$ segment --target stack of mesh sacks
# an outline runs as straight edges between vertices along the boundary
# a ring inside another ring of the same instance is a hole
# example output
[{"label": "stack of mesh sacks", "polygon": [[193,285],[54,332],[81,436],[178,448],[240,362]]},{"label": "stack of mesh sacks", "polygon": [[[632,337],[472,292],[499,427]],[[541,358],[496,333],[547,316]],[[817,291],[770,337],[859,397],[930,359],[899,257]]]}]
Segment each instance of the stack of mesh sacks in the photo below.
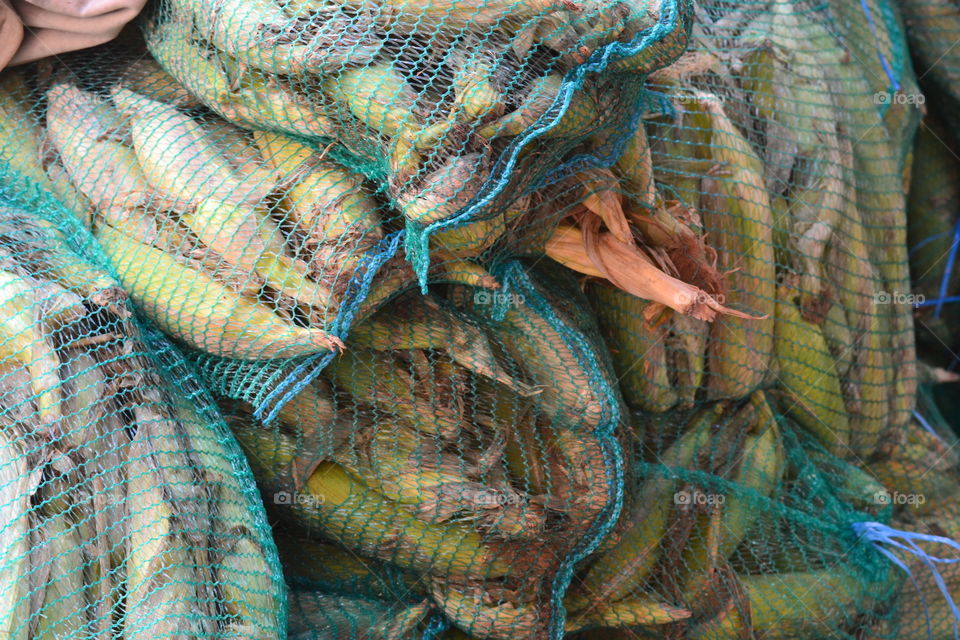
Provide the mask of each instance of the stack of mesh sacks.
[{"label": "stack of mesh sacks", "polygon": [[887,0],[809,3],[804,0],[609,2],[586,0],[193,2],[162,0],[122,42],[0,75],[0,110],[5,183],[20,200],[54,197],[86,228],[146,325],[158,327],[181,348],[210,390],[249,464],[272,522],[286,581],[287,634],[297,638],[741,638],[893,637],[918,631],[917,597],[937,637],[952,633],[950,610],[933,578],[914,587],[893,559],[921,569],[914,557],[885,554],[875,532],[900,530],[951,536],[960,469],[944,422],[929,405],[916,408],[917,382],[933,372],[915,361],[904,192],[919,110],[896,93],[919,95],[900,18]]}]

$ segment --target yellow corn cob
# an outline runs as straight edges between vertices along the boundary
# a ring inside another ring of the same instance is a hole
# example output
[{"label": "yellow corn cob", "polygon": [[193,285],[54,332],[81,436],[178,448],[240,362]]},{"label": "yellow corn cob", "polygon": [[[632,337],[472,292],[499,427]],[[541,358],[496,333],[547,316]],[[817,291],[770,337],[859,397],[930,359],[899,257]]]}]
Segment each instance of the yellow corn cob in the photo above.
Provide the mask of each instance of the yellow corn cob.
[{"label": "yellow corn cob", "polygon": [[646,627],[673,623],[688,619],[693,614],[688,610],[662,603],[652,599],[636,598],[625,598],[615,602],[605,603],[584,611],[570,613],[565,625],[565,633],[575,633],[587,628],[623,628]]},{"label": "yellow corn cob", "polygon": [[325,285],[308,278],[306,265],[285,255],[282,237],[279,229],[266,214],[251,206],[204,200],[192,211],[181,214],[181,221],[196,234],[199,239],[230,263],[247,272],[253,272],[262,277],[266,284],[292,299],[305,305],[321,308],[331,306],[332,291]]},{"label": "yellow corn cob", "polygon": [[615,166],[616,170],[622,181],[625,190],[640,202],[651,205],[655,202],[656,197],[652,161],[649,144],[645,129],[642,122],[636,132],[629,140],[623,153]]},{"label": "yellow corn cob", "polygon": [[781,286],[777,298],[775,354],[779,368],[778,384],[786,396],[785,411],[813,435],[832,453],[842,457],[846,455],[850,442],[850,428],[834,360],[830,353],[820,327],[803,319],[794,301],[797,291],[787,286]]},{"label": "yellow corn cob", "polygon": [[32,291],[24,279],[4,270],[0,270],[0,307],[3,311],[3,318],[0,324],[0,358],[4,367],[21,366],[31,373],[30,385],[40,420],[51,427],[60,419],[61,392],[58,371],[61,363],[52,346],[47,341],[39,322],[40,312]]},{"label": "yellow corn cob", "polygon": [[724,113],[717,98],[707,94],[696,94],[697,106],[704,114],[689,123],[709,131],[707,154],[716,164],[715,175],[703,179],[700,207],[705,231],[719,254],[721,269],[736,270],[729,278],[730,285],[724,305],[737,304],[768,319],[729,317],[711,325],[708,367],[710,373],[708,387],[711,397],[743,397],[760,384],[768,372],[768,363],[773,351],[773,320],[776,280],[772,235],[773,222],[769,199],[763,180],[762,164],[734,124]]},{"label": "yellow corn cob", "polygon": [[170,105],[155,101],[122,88],[113,90],[113,101],[130,120],[132,136],[138,160],[150,184],[176,202],[179,208],[187,208],[209,198],[228,202],[258,204],[268,196],[274,185],[251,184],[235,171],[228,160],[211,141],[201,124]]},{"label": "yellow corn cob", "polygon": [[179,522],[164,492],[160,479],[148,461],[150,444],[138,437],[131,448],[131,458],[125,465],[128,487],[128,499],[131,504],[126,554],[126,615],[123,621],[123,637],[130,640],[150,638],[158,635],[200,633],[203,625],[209,623],[201,607],[209,605],[197,591],[195,562]]},{"label": "yellow corn cob", "polygon": [[[202,102],[175,78],[170,75],[153,57],[145,57],[127,63],[122,70],[121,85],[133,91],[158,101],[171,104],[179,108],[188,109],[202,107]],[[177,28],[172,25],[176,21],[171,21],[166,28],[171,29]]]},{"label": "yellow corn cob", "polygon": [[[83,541],[79,538],[78,529],[69,522],[65,514],[58,514],[34,524],[42,537],[31,549],[31,570],[47,577],[46,584],[39,585],[39,592],[36,599],[31,596],[31,614],[34,627],[29,636],[38,640],[55,640],[75,634],[82,634],[87,627],[87,609],[92,603],[87,602],[83,571],[85,560],[81,552]],[[20,622],[25,624],[28,620],[24,619]]]},{"label": "yellow corn cob", "polygon": [[423,178],[415,187],[406,189],[397,195],[397,201],[406,219],[425,225],[448,218],[464,209],[477,194],[487,178],[489,171],[487,157],[480,153],[468,153],[449,158],[442,166]]},{"label": "yellow corn cob", "polygon": [[36,117],[30,112],[28,107],[32,102],[23,74],[16,70],[10,69],[0,77],[0,129],[5,135],[4,142],[0,146],[0,161],[6,162],[14,170],[49,191],[54,191],[46,177],[40,162],[41,154],[39,145],[40,133],[35,123]]},{"label": "yellow corn cob", "polygon": [[283,193],[288,215],[315,243],[334,242],[346,234],[363,234],[367,239],[382,238],[377,202],[362,188],[362,178],[335,163],[319,160],[314,151],[295,140],[279,133],[257,131],[254,135],[262,156],[289,184]]},{"label": "yellow corn cob", "polygon": [[486,640],[512,640],[518,637],[544,637],[547,620],[536,605],[518,604],[504,598],[496,598],[486,592],[481,585],[459,587],[455,584],[437,579],[432,584],[433,599],[438,603],[446,615],[459,627],[466,630],[471,636]]},{"label": "yellow corn cob", "polygon": [[690,636],[699,640],[736,640],[748,633],[759,634],[771,640],[788,640],[838,627],[845,622],[861,597],[859,578],[827,571],[740,576],[740,581],[749,601],[750,621],[749,626],[736,606],[731,607],[717,618],[703,623]]},{"label": "yellow corn cob", "polygon": [[428,524],[419,520],[397,505],[355,479],[334,463],[324,461],[313,473],[307,483],[307,488],[318,500],[310,507],[296,505],[306,522],[314,523],[346,545],[366,552],[403,567],[449,575],[461,575],[491,578],[510,574],[512,569],[507,560],[481,541],[480,537],[470,529],[454,524]]},{"label": "yellow corn cob", "polygon": [[339,349],[342,345],[338,339],[318,329],[305,329],[287,323],[254,300],[237,295],[205,274],[182,266],[166,253],[143,244],[110,227],[103,227],[96,233],[104,250],[109,257],[125,288],[148,316],[166,331],[194,347],[218,355],[243,359],[289,357]]},{"label": "yellow corn cob", "polygon": [[[647,578],[659,558],[661,544],[673,507],[677,481],[668,476],[657,475],[645,482],[639,490],[636,512],[627,515],[629,522],[616,545],[597,558],[583,578],[583,588],[573,606],[582,607],[581,603],[613,601],[626,597]],[[719,410],[715,407],[703,410],[680,439],[657,460],[668,467],[690,467],[694,459],[709,444],[710,428]]]},{"label": "yellow corn cob", "polygon": [[76,187],[98,207],[134,207],[149,204],[153,198],[153,191],[142,172],[133,149],[108,137],[107,130],[119,124],[119,114],[111,115],[95,97],[71,85],[56,85],[47,92],[47,137],[60,153],[60,160]]},{"label": "yellow corn cob", "polygon": [[[758,506],[753,500],[757,495],[769,497],[780,483],[784,470],[784,454],[776,419],[762,392],[754,392],[750,401],[754,413],[750,427],[753,431],[745,440],[741,451],[738,456],[738,470],[731,480],[736,486],[719,506],[720,512],[719,539],[716,551],[718,557],[724,559],[730,556],[743,540],[759,515]],[[696,599],[711,582],[713,569],[706,531],[701,530],[693,534],[682,556],[682,564],[684,575],[679,582],[683,585],[682,591],[690,608],[696,610]]]},{"label": "yellow corn cob", "polygon": [[408,369],[403,368],[400,361],[391,353],[373,351],[360,348],[347,351],[329,365],[324,373],[332,382],[358,399],[400,416],[421,431],[447,439],[458,435],[462,426],[462,408],[457,405],[455,397],[442,397],[450,393],[440,389],[424,390]]},{"label": "yellow corn cob", "polygon": [[218,103],[217,111],[226,118],[256,128],[266,128],[279,130],[294,135],[313,138],[336,137],[339,128],[324,109],[322,103],[298,92],[290,83],[279,77],[268,76],[253,69],[237,70],[238,63],[224,56],[225,62],[228,66],[228,78],[235,78],[236,88]]},{"label": "yellow corn cob", "polygon": [[[229,79],[217,60],[217,56],[205,51],[197,42],[193,27],[188,21],[172,20],[148,20],[144,32],[148,48],[160,65],[171,73],[174,78],[190,94],[197,97],[205,104],[227,117],[218,107],[231,91]],[[138,91],[135,85],[131,89],[155,99],[163,101],[160,97],[147,92]]]},{"label": "yellow corn cob", "polygon": [[598,323],[605,337],[624,398],[630,406],[649,412],[666,412],[679,401],[670,379],[667,361],[668,320],[646,319],[645,311],[653,304],[612,287],[601,284],[590,288],[594,301]]},{"label": "yellow corn cob", "polygon": [[[199,34],[225,53],[248,65],[273,73],[297,75],[322,69],[323,52],[310,45],[302,33],[295,44],[285,44],[280,41],[284,32],[292,33],[294,26],[279,5],[269,0],[223,0],[215,4],[196,3],[178,0],[172,3],[174,11],[190,16]],[[272,39],[265,34],[279,33]]]}]

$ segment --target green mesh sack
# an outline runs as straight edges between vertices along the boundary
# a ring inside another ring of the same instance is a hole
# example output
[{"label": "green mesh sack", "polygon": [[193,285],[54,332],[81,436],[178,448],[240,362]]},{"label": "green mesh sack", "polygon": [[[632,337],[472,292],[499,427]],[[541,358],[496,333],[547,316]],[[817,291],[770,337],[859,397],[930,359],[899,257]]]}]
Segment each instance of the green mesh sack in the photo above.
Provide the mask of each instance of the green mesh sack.
[{"label": "green mesh sack", "polygon": [[742,402],[723,401],[665,415],[636,414],[626,430],[632,437],[637,473],[627,484],[624,511],[611,536],[578,573],[567,596],[568,624],[576,629],[621,629],[619,637],[684,637],[706,639],[751,637],[780,638],[857,638],[867,625],[894,624],[890,611],[907,577],[852,525],[868,521],[875,527],[891,521],[891,506],[878,497],[884,487],[863,470],[831,455],[786,416],[776,413],[765,392],[756,392]]},{"label": "green mesh sack", "polygon": [[541,216],[530,223],[539,233],[521,227],[505,253],[543,253],[588,277],[587,288],[629,407],[646,412],[663,412],[721,399],[740,400],[760,388],[774,390],[778,406],[837,456],[868,461],[888,431],[903,428],[911,417],[917,380],[913,328],[914,294],[911,288],[907,250],[905,181],[910,167],[903,141],[911,139],[919,114],[915,106],[878,98],[874,66],[891,69],[903,87],[914,83],[897,22],[885,2],[867,8],[787,2],[697,2],[690,47],[678,61],[650,75],[647,85],[652,94],[643,123],[612,170],[589,169],[536,191]]},{"label": "green mesh sack", "polygon": [[3,371],[0,382],[0,623],[9,638],[282,638],[284,621],[283,588],[276,551],[249,469],[211,401],[178,352],[155,330],[139,325],[118,282],[86,256],[93,248],[92,238],[51,201],[26,202],[44,217],[13,206],[6,196],[0,210],[0,325]]},{"label": "green mesh sack", "polygon": [[[28,193],[41,189],[56,195],[90,226],[136,305],[167,334],[188,347],[204,378],[224,368],[243,368],[248,381],[233,394],[258,406],[258,415],[272,419],[290,390],[281,384],[275,396],[264,396],[264,378],[298,381],[317,373],[341,347],[352,325],[410,283],[471,277],[479,268],[475,258],[508,231],[506,221],[517,214],[517,197],[548,177],[570,172],[570,167],[610,164],[638,119],[643,74],[678,57],[690,27],[690,3],[529,6],[475,8],[416,5],[407,12],[390,7],[248,4],[240,9],[220,4],[159,3],[137,30],[104,47],[6,72],[0,83],[5,138],[0,155],[10,166],[10,183]],[[444,258],[430,266],[431,250]]]},{"label": "green mesh sack", "polygon": [[143,28],[150,50],[165,69],[213,110],[243,127],[281,131],[333,146],[350,157],[349,164],[365,171],[403,215],[407,232],[406,249],[423,286],[426,281],[432,232],[501,214],[515,190],[532,180],[561,171],[569,161],[609,163],[625,132],[635,125],[643,75],[679,56],[686,42],[691,17],[689,0],[619,0],[610,3],[593,0],[370,0],[225,2],[172,0],[162,2]]},{"label": "green mesh sack", "polygon": [[[438,632],[448,625],[477,638],[561,638],[564,631],[563,597],[576,564],[600,543],[620,509],[623,467],[615,432],[622,404],[588,306],[570,273],[508,261],[495,271],[503,288],[497,292],[457,284],[439,285],[436,296],[405,295],[354,328],[344,353],[281,408],[276,424],[256,422],[251,406],[223,399],[224,414],[249,459],[276,529],[288,582],[296,588],[348,598],[377,599],[406,614],[425,600],[429,605],[421,622]],[[335,600],[321,600],[320,612],[340,621]]]},{"label": "green mesh sack", "polygon": [[411,640],[422,637],[424,631],[423,622],[430,609],[426,603],[403,607],[386,602],[312,591],[292,590],[290,594],[290,612],[288,636],[291,640],[336,640],[349,637],[363,637],[372,640]]}]

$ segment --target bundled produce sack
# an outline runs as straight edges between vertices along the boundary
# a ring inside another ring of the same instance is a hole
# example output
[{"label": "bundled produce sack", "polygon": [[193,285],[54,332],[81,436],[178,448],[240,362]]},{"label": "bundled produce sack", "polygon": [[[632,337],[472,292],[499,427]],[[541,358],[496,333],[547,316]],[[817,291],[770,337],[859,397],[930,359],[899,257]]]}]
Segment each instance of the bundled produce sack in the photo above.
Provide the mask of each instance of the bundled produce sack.
[{"label": "bundled produce sack", "polygon": [[[623,465],[614,432],[622,414],[619,394],[587,305],[569,272],[509,262],[496,271],[507,293],[451,284],[430,298],[408,293],[355,328],[342,355],[283,407],[276,425],[256,423],[251,406],[224,399],[223,412],[249,459],[268,508],[283,528],[277,534],[291,583],[338,596],[383,600],[405,614],[425,601],[428,605],[418,624],[439,620],[478,638],[560,638],[564,630],[562,600],[576,563],[596,547],[615,519],[621,499]],[[332,600],[319,608],[334,617],[337,606]]]},{"label": "bundled produce sack", "polygon": [[883,487],[866,472],[831,455],[788,417],[775,412],[767,392],[757,391],[742,401],[718,401],[691,410],[671,412],[669,419],[651,413],[632,417],[637,474],[627,488],[624,510],[612,534],[579,573],[566,597],[570,629],[621,629],[623,635],[716,639],[750,637],[781,638],[853,637],[867,620],[889,622],[887,612],[907,577],[868,541],[859,538],[852,525],[863,520],[888,522],[891,514],[874,497]]},{"label": "bundled produce sack", "polygon": [[283,638],[283,587],[274,545],[247,466],[214,407],[177,352],[153,330],[140,330],[120,283],[71,248],[64,232],[92,247],[92,240],[76,223],[59,226],[8,204],[0,206],[0,325],[3,373],[0,377],[0,583],[0,624],[10,638],[122,637],[127,638]]},{"label": "bundled produce sack", "polygon": [[[865,47],[860,29],[836,29],[834,12],[788,1],[771,4],[697,2],[690,47],[677,62],[651,74],[647,86],[666,100],[665,114],[652,109],[611,171],[583,171],[541,198],[560,224],[543,233],[542,252],[588,277],[587,290],[612,356],[627,404],[636,410],[655,413],[695,407],[712,400],[742,400],[758,389],[769,389],[777,407],[816,436],[831,453],[854,461],[870,459],[888,431],[902,429],[911,418],[916,386],[912,296],[908,268],[904,179],[910,167],[900,141],[887,133],[895,126],[913,131],[919,114],[914,106],[877,101],[870,67],[894,65],[903,87],[914,83],[901,49],[887,54],[870,44],[871,60],[864,63],[851,51]],[[853,12],[881,29],[888,5]]]},{"label": "bundled produce sack", "polygon": [[600,2],[595,0],[416,0],[368,0],[321,2],[281,0],[238,2],[164,0],[143,28],[151,52],[163,67],[206,106],[244,128],[274,130],[330,145],[349,155],[352,168],[361,165],[407,222],[406,246],[422,284],[426,281],[430,235],[435,231],[500,215],[516,190],[564,169],[564,162],[610,163],[627,130],[635,125],[643,75],[678,57],[687,41],[691,18],[690,0]]}]

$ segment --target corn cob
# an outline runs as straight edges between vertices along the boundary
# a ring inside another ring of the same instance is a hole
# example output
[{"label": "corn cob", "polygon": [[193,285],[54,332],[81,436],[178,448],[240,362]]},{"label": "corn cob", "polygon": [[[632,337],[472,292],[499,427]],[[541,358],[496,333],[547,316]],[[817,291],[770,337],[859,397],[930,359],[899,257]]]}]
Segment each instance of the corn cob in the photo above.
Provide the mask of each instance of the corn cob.
[{"label": "corn cob", "polygon": [[846,623],[849,613],[861,598],[859,580],[855,577],[826,571],[739,576],[739,580],[749,603],[749,623],[734,605],[715,619],[703,623],[694,630],[690,637],[700,639],[737,639],[748,633],[762,634],[771,640],[785,640],[803,636],[818,629],[834,629]]},{"label": "corn cob", "polygon": [[141,170],[134,151],[124,144],[109,138],[109,130],[120,123],[119,114],[111,113],[107,104],[101,103],[92,95],[69,85],[56,85],[47,91],[46,132],[47,138],[59,151],[61,162],[77,189],[95,205],[102,208],[143,206],[153,202],[153,192]]},{"label": "corn cob", "polygon": [[667,411],[679,401],[670,379],[667,358],[668,319],[647,318],[647,310],[653,304],[608,286],[598,285],[590,289],[600,327],[604,334],[624,398],[630,406],[646,411],[655,412]]},{"label": "corn cob", "polygon": [[609,629],[643,627],[650,627],[683,621],[690,618],[692,614],[689,610],[648,599],[638,598],[626,598],[610,603],[606,603],[580,613],[575,612],[566,620],[565,633],[572,633],[591,628]]},{"label": "corn cob", "polygon": [[597,558],[584,577],[582,594],[579,589],[575,607],[592,600],[613,602],[629,596],[648,576],[659,558],[660,544],[666,530],[677,482],[669,475],[674,467],[688,467],[709,442],[711,424],[719,412],[715,407],[702,411],[688,427],[684,435],[665,452],[658,462],[668,468],[667,473],[648,479],[639,490],[636,511],[625,516],[630,520],[616,545]]},{"label": "corn cob", "polygon": [[509,640],[518,637],[545,638],[546,617],[538,609],[543,608],[535,605],[516,604],[487,592],[483,586],[467,585],[461,587],[449,581],[434,580],[432,586],[433,598],[447,615],[460,627],[476,638],[487,640]]},{"label": "corn cob", "polygon": [[[256,301],[235,294],[205,274],[182,266],[166,253],[138,242],[121,232],[106,226],[98,230],[97,235],[126,289],[143,310],[167,332],[195,347],[222,356],[250,359],[298,356],[340,348],[340,340],[318,329],[306,329],[287,323]],[[170,301],[168,291],[176,291],[182,302]],[[209,326],[217,327],[217,331],[211,335]]]},{"label": "corn cob", "polygon": [[239,2],[235,0],[224,0],[215,4],[186,2],[171,2],[172,9],[184,19],[194,24],[199,34],[225,53],[246,64],[268,72],[295,75],[322,69],[323,52],[304,42],[305,38],[294,33],[292,22],[283,12],[280,6],[270,0],[254,0],[250,2]]},{"label": "corn cob", "polygon": [[361,177],[336,164],[319,160],[313,151],[297,141],[282,134],[258,131],[253,134],[265,161],[292,184],[282,192],[289,217],[314,243],[335,242],[347,234],[363,236],[368,242],[382,237],[377,202],[363,190]]},{"label": "corn cob", "polygon": [[158,101],[170,104],[183,109],[194,109],[203,106],[202,102],[175,78],[170,75],[153,57],[145,57],[130,62],[123,67],[120,84],[134,92]]},{"label": "corn cob", "polygon": [[[874,262],[887,291],[900,292],[910,291],[909,261],[906,250],[905,196],[899,179],[901,175],[899,153],[891,147],[891,141],[877,112],[860,109],[854,95],[871,95],[870,90],[860,68],[841,53],[824,47],[837,59],[846,61],[836,65],[836,80],[851,89],[836,94],[841,106],[848,109],[852,119],[850,133],[855,161],[858,208],[870,213],[872,223],[864,226],[870,242],[883,251]],[[912,311],[908,305],[887,305],[889,322],[887,332],[890,356],[897,366],[890,369],[889,421],[890,426],[903,426],[909,421],[915,400],[917,382]],[[825,34],[816,39],[816,43],[830,42]],[[877,438],[871,434],[870,441]]]},{"label": "corn cob", "polygon": [[424,225],[451,217],[465,208],[479,192],[480,187],[484,184],[489,171],[487,155],[479,153],[469,153],[451,157],[436,170],[422,178],[414,188],[402,188],[407,185],[401,180],[397,180],[400,186],[396,199],[404,215],[407,219]]},{"label": "corn cob", "polygon": [[387,600],[395,600],[398,594],[407,592],[420,596],[425,595],[425,585],[411,574],[397,570],[393,567],[367,557],[362,557],[342,547],[330,542],[293,535],[283,531],[274,531],[282,564],[286,569],[288,581],[326,588],[338,588],[347,593]]},{"label": "corn cob", "polygon": [[28,637],[45,640],[53,640],[85,632],[88,626],[87,613],[91,603],[87,602],[83,571],[84,558],[81,552],[82,542],[79,537],[77,528],[72,525],[65,514],[59,514],[34,524],[33,538],[41,538],[32,540],[30,578],[37,578],[39,593],[35,603],[32,597],[30,618],[33,626]]},{"label": "corn cob", "polygon": [[379,351],[396,350],[429,349],[446,351],[452,360],[464,369],[500,382],[521,395],[532,395],[536,392],[514,377],[499,361],[487,332],[482,328],[454,311],[437,305],[433,300],[419,296],[403,297],[401,303],[390,309],[384,309],[351,330],[351,342],[357,346]]},{"label": "corn cob", "polygon": [[426,601],[410,606],[404,606],[400,603],[391,601],[374,601],[366,599],[295,590],[290,593],[290,609],[289,638],[297,640],[345,640],[361,629],[365,640],[403,640],[416,636],[415,632],[430,610]]},{"label": "corn cob", "polygon": [[819,326],[805,321],[795,303],[797,290],[786,285],[780,287],[777,300],[775,354],[779,369],[778,383],[786,396],[785,411],[818,439],[830,452],[841,457],[846,455],[850,442],[850,428],[835,364]]},{"label": "corn cob", "polygon": [[717,99],[707,94],[696,94],[697,103],[705,117],[690,124],[700,122],[709,133],[707,156],[716,163],[714,173],[703,178],[700,208],[705,230],[718,252],[722,268],[735,271],[724,302],[741,305],[760,315],[761,319],[728,318],[711,326],[708,360],[708,394],[712,397],[742,397],[758,386],[767,374],[769,361],[773,351],[773,319],[775,292],[775,266],[771,234],[773,223],[769,200],[762,178],[762,164],[720,107]]},{"label": "corn cob", "polygon": [[[785,457],[776,420],[762,392],[756,392],[750,399],[752,415],[750,427],[752,432],[744,441],[738,460],[739,469],[731,480],[737,487],[719,506],[720,512],[719,539],[715,552],[717,557],[725,559],[733,553],[753,526],[757,516],[757,507],[754,501],[757,496],[770,497],[780,482],[784,471]],[[683,577],[679,581],[683,586],[682,591],[691,610],[697,610],[697,599],[713,580],[712,551],[707,546],[708,534],[702,530],[699,535],[694,534],[682,555]]]},{"label": "corn cob", "polygon": [[171,106],[134,93],[126,89],[118,88],[113,91],[113,101],[130,121],[133,141],[139,162],[149,182],[159,191],[177,203],[177,208],[186,208],[208,199],[244,204],[257,204],[264,200],[273,189],[273,185],[251,184],[243,179],[230,164],[228,158],[217,150],[201,124]]},{"label": "corn cob", "polygon": [[392,412],[425,433],[437,435],[444,439],[450,439],[459,434],[462,424],[462,410],[455,397],[446,397],[449,392],[442,388],[425,390],[419,387],[416,376],[408,369],[404,369],[401,362],[391,353],[361,349],[350,350],[331,363],[324,373],[331,382],[350,393],[353,397]]},{"label": "corn cob", "polygon": [[196,611],[212,604],[197,593],[193,573],[194,559],[179,537],[177,518],[162,490],[162,482],[144,458],[150,455],[142,438],[137,438],[132,447],[140,457],[130,460],[126,466],[129,500],[138,507],[131,509],[126,569],[127,587],[126,616],[123,622],[124,638],[145,638],[160,634],[202,633],[203,620],[210,621],[213,615],[196,616]]},{"label": "corn cob", "polygon": [[26,640],[30,637],[27,621],[30,615],[30,601],[25,578],[28,572],[30,541],[28,511],[30,507],[30,498],[40,481],[40,473],[31,473],[27,465],[27,459],[15,445],[11,435],[4,428],[0,434],[0,527],[4,532],[0,546],[0,561],[4,569],[0,573],[0,617],[5,635],[15,640]]},{"label": "corn cob", "polygon": [[31,373],[30,385],[40,421],[52,427],[60,418],[60,381],[57,373],[61,363],[56,353],[41,331],[42,326],[35,321],[38,311],[37,304],[23,279],[0,269],[0,308],[4,309],[5,320],[0,327],[0,333],[3,337],[0,343],[0,353],[5,367],[21,366]]},{"label": "corn cob", "polygon": [[349,547],[364,551],[400,566],[428,572],[439,572],[445,575],[458,575],[491,578],[510,574],[514,571],[503,554],[499,554],[482,542],[478,535],[470,529],[454,524],[427,524],[408,514],[405,510],[355,479],[334,463],[325,462],[320,464],[307,482],[307,489],[319,499],[313,508],[297,509],[306,522],[314,523]]},{"label": "corn cob", "polygon": [[[31,101],[30,93],[22,73],[10,69],[0,79],[0,129],[8,134],[8,138],[0,147],[0,160],[8,164],[10,168],[49,191],[56,192],[44,173],[40,160],[41,154],[38,142],[41,138],[38,128],[33,124],[35,117],[27,108]],[[15,132],[19,132],[14,143],[12,136]]]}]

